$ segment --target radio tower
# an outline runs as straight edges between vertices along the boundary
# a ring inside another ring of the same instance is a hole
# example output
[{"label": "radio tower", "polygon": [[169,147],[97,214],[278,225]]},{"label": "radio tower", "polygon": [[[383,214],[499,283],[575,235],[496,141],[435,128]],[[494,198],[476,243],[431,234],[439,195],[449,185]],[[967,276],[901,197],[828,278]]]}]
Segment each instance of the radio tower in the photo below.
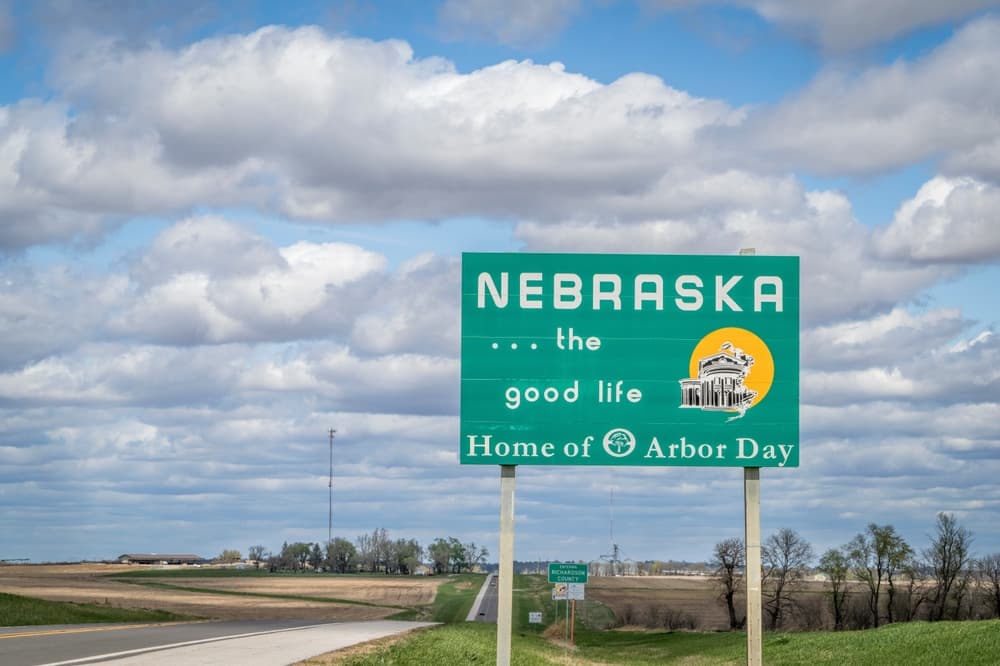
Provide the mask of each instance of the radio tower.
[{"label": "radio tower", "polygon": [[329,483],[328,481],[329,497],[328,524],[328,533],[327,548],[332,540],[332,491],[333,469],[333,442],[336,430],[331,428],[329,431]]},{"label": "radio tower", "polygon": [[600,558],[608,561],[611,566],[611,576],[618,576],[621,569],[620,550],[619,545],[615,542],[613,529],[614,515],[614,486],[610,491],[610,524],[609,533],[611,545],[611,552]]}]

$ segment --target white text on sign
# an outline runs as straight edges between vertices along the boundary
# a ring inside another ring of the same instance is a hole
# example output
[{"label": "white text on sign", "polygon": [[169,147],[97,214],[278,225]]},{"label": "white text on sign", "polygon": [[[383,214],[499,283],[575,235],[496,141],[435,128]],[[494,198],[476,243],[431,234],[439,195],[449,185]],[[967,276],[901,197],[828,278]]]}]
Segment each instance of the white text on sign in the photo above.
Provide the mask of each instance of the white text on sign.
[{"label": "white text on sign", "polygon": [[[657,274],[638,274],[631,283],[623,280],[621,275],[612,273],[595,273],[592,277],[589,297],[591,309],[600,311],[606,302],[613,310],[622,310],[623,300],[631,300],[635,310],[643,310],[648,303],[653,310],[664,310],[666,301],[664,294],[664,276]],[[523,272],[518,274],[518,308],[542,310],[547,302],[556,310],[576,310],[584,305],[583,279],[576,273],[554,273],[549,281],[542,272]],[[479,273],[477,281],[477,304],[479,309],[487,308],[487,296],[495,309],[505,309],[510,303],[510,272],[502,271],[496,280],[488,271]],[[687,274],[675,278],[673,306],[678,310],[691,312],[700,311],[705,305],[705,282],[699,275]],[[754,278],[752,310],[762,313],[764,304],[770,304],[774,312],[783,312],[783,282],[780,276],[762,275]],[[743,280],[744,275],[714,275],[714,312],[741,312],[750,303],[738,304],[730,292]]]}]

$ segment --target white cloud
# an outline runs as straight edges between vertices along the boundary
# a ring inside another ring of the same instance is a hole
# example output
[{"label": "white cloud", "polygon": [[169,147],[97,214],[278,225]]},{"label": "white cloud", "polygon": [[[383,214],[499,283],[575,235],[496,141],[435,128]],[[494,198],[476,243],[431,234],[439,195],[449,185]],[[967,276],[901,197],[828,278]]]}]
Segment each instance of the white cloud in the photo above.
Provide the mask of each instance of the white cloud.
[{"label": "white cloud", "polygon": [[[613,214],[634,195],[645,208],[693,197],[687,206],[727,205],[760,195],[754,175],[698,167],[704,160],[697,137],[704,129],[741,123],[742,112],[719,102],[691,97],[646,74],[630,74],[606,86],[553,65],[509,61],[461,75],[443,59],[415,60],[408,44],[327,36],[317,29],[268,27],[250,34],[208,39],[177,51],[156,47],[130,51],[100,40],[62,62],[54,79],[67,103],[24,103],[4,108],[0,130],[0,189],[8,217],[29,209],[35,221],[79,209],[94,215],[167,212],[192,206],[253,205],[326,222],[482,214],[539,218]],[[20,220],[6,242],[20,246],[81,233],[78,226],[46,230]],[[790,183],[778,181],[775,189],[788,191]]]},{"label": "white cloud", "polygon": [[647,4],[667,8],[675,8],[714,4],[726,4],[750,8],[764,18],[829,51],[843,52],[875,45],[906,34],[916,29],[963,19],[980,10],[997,7],[995,0],[928,0],[916,3],[909,0],[884,0],[874,3],[863,0],[840,0],[833,2],[804,0],[647,0]]},{"label": "white cloud", "polygon": [[563,29],[570,18],[581,6],[578,0],[454,0],[445,0],[438,9],[438,17],[446,36],[456,39],[484,38],[504,44],[530,46],[545,41]]},{"label": "white cloud", "polygon": [[414,354],[393,354],[370,359],[359,359],[345,349],[332,349],[321,353],[310,360],[315,375],[325,384],[320,396],[332,400],[337,409],[348,411],[364,411],[404,414],[456,414],[458,406],[459,364],[457,358],[432,357]]},{"label": "white cloud", "polygon": [[146,405],[212,402],[225,397],[225,389],[239,376],[242,354],[236,347],[197,348],[189,350],[167,347],[139,346],[83,342],[72,353],[49,357],[16,370],[0,374],[0,397],[8,403],[30,405],[119,405],[142,404]]},{"label": "white cloud", "polygon": [[15,368],[76,347],[82,339],[93,339],[102,330],[106,313],[117,305],[128,292],[128,280],[121,276],[99,276],[62,266],[35,269],[27,265],[11,262],[0,268],[0,327],[4,332],[4,344],[0,346],[0,370]]},{"label": "white cloud", "polygon": [[[864,355],[853,343],[845,349],[848,360],[853,356],[854,363],[836,363],[841,357],[835,344],[830,351],[830,358],[824,358],[824,347],[809,349],[804,356],[823,358],[819,369],[807,368],[802,373],[802,398],[805,403],[815,405],[852,405],[866,402],[891,400],[926,406],[929,411],[928,418],[953,411],[956,405],[988,403],[1000,394],[1000,371],[996,365],[1000,360],[1000,346],[994,335],[978,336],[976,344],[954,345],[939,332],[935,335],[934,314],[921,318],[932,325],[923,340],[911,326],[918,320],[911,320],[902,325],[885,328],[884,332],[868,339]],[[830,337],[831,327],[819,332],[806,332],[804,342]],[[882,327],[883,322],[873,322],[876,327]]]},{"label": "white cloud", "polygon": [[833,67],[781,105],[749,111],[675,90],[656,77],[636,72],[607,85],[553,65],[509,61],[463,74],[442,58],[415,59],[407,43],[332,37],[315,28],[268,27],[249,34],[210,38],[175,51],[161,46],[126,49],[118,42],[98,40],[62,59],[52,79],[60,95],[52,102],[23,101],[0,109],[0,219],[0,242],[8,249],[61,240],[93,241],[114,224],[115,215],[165,213],[200,206],[248,205],[324,222],[485,215],[538,221],[689,218],[705,211],[794,207],[802,188],[793,177],[761,172],[761,162],[780,173],[794,168],[829,174],[878,172],[937,155],[946,156],[948,173],[964,168],[990,174],[1000,101],[991,82],[1000,77],[1000,21],[986,17],[964,27],[951,40],[920,60],[870,68],[858,74]]},{"label": "white cloud", "polygon": [[281,248],[232,223],[212,217],[187,219],[165,230],[154,241],[149,252],[136,262],[132,271],[140,287],[133,303],[111,319],[109,326],[116,334],[172,344],[219,343],[252,340],[276,340],[327,336],[344,332],[367,305],[374,287],[365,281],[381,273],[387,263],[384,257],[352,244],[300,242]]},{"label": "white cloud", "polygon": [[191,273],[220,277],[254,274],[269,268],[287,268],[287,263],[274,245],[244,227],[217,216],[200,216],[184,219],[161,232],[131,269],[131,276],[142,283],[162,283],[177,275]]},{"label": "white cloud", "polygon": [[[655,76],[634,73],[606,86],[557,64],[508,61],[463,74],[444,59],[416,59],[408,43],[329,36],[316,28],[273,28],[201,41],[182,48],[92,38],[51,73],[52,99],[0,107],[0,246],[8,250],[57,241],[91,244],[132,214],[186,216],[103,274],[83,269],[102,260],[39,252],[6,262],[0,277],[0,478],[3,503],[32,518],[31,542],[52,553],[140,538],[154,551],[162,525],[185,525],[161,549],[246,546],[217,539],[320,539],[326,529],[326,427],[336,427],[337,504],[344,507],[338,534],[384,526],[432,539],[455,486],[476,494],[457,529],[467,539],[495,533],[495,468],[457,465],[459,262],[454,258],[424,254],[399,262],[362,245],[324,242],[326,229],[298,242],[283,239],[304,230],[271,217],[279,242],[223,215],[190,214],[231,205],[307,217],[321,224],[400,218],[414,220],[475,214],[511,218],[528,250],[732,253],[743,247],[802,258],[802,468],[773,474],[766,520],[814,521],[816,507],[829,507],[833,525],[863,501],[916,524],[943,507],[957,507],[984,526],[995,523],[1000,343],[994,333],[971,328],[960,309],[921,309],[925,290],[972,262],[996,262],[991,206],[996,208],[996,19],[981,19],[925,58],[853,73],[830,69],[802,93],[774,107],[742,109],[677,91]],[[656,555],[662,540],[647,529],[650,518],[692,549],[742,525],[724,501],[689,507],[691,497],[740,497],[734,470],[580,470],[555,499],[558,469],[519,470],[519,515],[534,543],[551,543],[568,529],[558,521],[568,508],[603,502],[613,484],[630,510],[617,523],[635,555]],[[929,156],[945,160],[942,170],[881,229],[861,226],[844,194],[806,190],[792,172],[798,168],[836,174],[879,171]],[[836,9],[769,4],[778,22],[837,25]],[[577,546],[599,554],[606,545],[578,511],[568,528],[590,531]],[[253,506],[253,528],[231,528],[233,507]],[[530,22],[541,27],[573,6],[549,4]],[[901,30],[931,18],[892,17]],[[661,509],[671,502],[688,505],[682,515]],[[971,485],[981,506],[962,495]],[[205,510],[194,525],[190,506]],[[301,507],[289,523],[287,505]],[[14,527],[0,515],[0,532]]]},{"label": "white cloud", "polygon": [[353,322],[350,340],[355,347],[366,352],[382,354],[403,351],[417,351],[445,355],[456,355],[459,347],[459,323],[460,267],[459,261],[428,255],[422,255],[403,264],[380,285],[368,303],[368,309]]},{"label": "white cloud", "polygon": [[771,209],[723,211],[716,214],[634,224],[603,223],[519,224],[515,232],[532,251],[603,251],[733,254],[741,248],[754,247],[759,254],[800,255],[802,268],[802,318],[809,325],[845,318],[860,318],[887,311],[900,304],[913,300],[925,289],[950,273],[954,269],[929,264],[883,261],[874,252],[872,232],[854,219],[849,201],[842,195],[832,192],[809,192],[791,204],[778,200]]},{"label": "white cloud", "polygon": [[966,175],[995,184],[1000,184],[1000,139],[986,139],[965,150],[954,153],[945,160],[942,167],[945,174]]},{"label": "white cloud", "polygon": [[891,311],[866,319],[843,321],[804,330],[801,338],[802,360],[804,367],[831,370],[871,367],[891,358],[919,356],[924,357],[928,351],[944,347],[969,326],[958,309],[945,309],[916,313],[896,306]]},{"label": "white cloud", "polygon": [[933,0],[916,3],[906,0],[883,0],[873,3],[862,0],[841,0],[837,2],[804,2],[796,0],[749,0],[750,4],[764,17],[818,41],[823,47],[835,51],[845,51],[879,43],[905,34],[915,29],[961,19],[979,10],[997,6],[995,0]]},{"label": "white cloud", "polygon": [[965,263],[1000,259],[1000,187],[968,178],[951,178],[937,177],[924,184],[913,198],[902,203],[890,225],[880,233],[877,242],[879,250],[890,257],[922,262],[948,262]]},{"label": "white cloud", "polygon": [[957,32],[953,38],[925,56],[913,62],[899,60],[888,65],[869,67],[858,74],[841,66],[831,66],[805,88],[774,107],[762,107],[755,112],[745,127],[739,130],[750,155],[767,155],[786,166],[827,175],[876,173],[946,154],[966,155],[995,140],[1000,130],[1000,93],[991,83],[1000,77],[1000,19],[989,17],[974,21]]}]

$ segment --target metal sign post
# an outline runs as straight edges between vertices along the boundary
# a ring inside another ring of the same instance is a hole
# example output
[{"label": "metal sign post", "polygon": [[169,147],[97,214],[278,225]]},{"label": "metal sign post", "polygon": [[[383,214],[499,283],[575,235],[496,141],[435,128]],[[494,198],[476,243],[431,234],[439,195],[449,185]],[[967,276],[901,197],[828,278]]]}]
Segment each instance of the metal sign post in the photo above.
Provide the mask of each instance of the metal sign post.
[{"label": "metal sign post", "polygon": [[[760,467],[745,467],[744,472],[745,531],[745,550],[746,594],[747,662],[748,666],[762,666],[762,602],[760,504]],[[757,253],[754,248],[740,249],[740,256],[753,256]]]},{"label": "metal sign post", "polygon": [[745,520],[746,614],[747,646],[747,666],[762,666],[762,600],[761,555],[760,502],[760,468],[749,468],[744,469]]},{"label": "metal sign post", "polygon": [[514,536],[514,498],[516,465],[500,465],[500,488],[501,492],[499,554],[498,604],[497,627],[497,666],[509,666],[511,657],[513,570]]},{"label": "metal sign post", "polygon": [[575,608],[576,600],[574,599],[570,601],[571,606],[571,610],[569,623],[570,631],[569,639],[570,645],[575,645]]},{"label": "metal sign post", "polygon": [[564,603],[564,608],[565,612],[564,619],[564,641],[569,641],[569,611],[570,601],[568,597]]}]

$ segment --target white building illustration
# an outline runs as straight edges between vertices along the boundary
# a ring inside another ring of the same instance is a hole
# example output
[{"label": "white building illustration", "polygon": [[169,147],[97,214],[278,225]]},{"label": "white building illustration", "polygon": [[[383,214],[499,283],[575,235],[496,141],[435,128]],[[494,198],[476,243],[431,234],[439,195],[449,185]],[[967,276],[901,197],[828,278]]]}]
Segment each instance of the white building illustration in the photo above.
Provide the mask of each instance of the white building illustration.
[{"label": "white building illustration", "polygon": [[746,387],[743,382],[749,374],[754,358],[728,342],[724,342],[719,351],[698,361],[698,377],[679,380],[681,387],[681,408],[694,408],[712,411],[738,411],[741,418],[752,405],[757,392]]}]

